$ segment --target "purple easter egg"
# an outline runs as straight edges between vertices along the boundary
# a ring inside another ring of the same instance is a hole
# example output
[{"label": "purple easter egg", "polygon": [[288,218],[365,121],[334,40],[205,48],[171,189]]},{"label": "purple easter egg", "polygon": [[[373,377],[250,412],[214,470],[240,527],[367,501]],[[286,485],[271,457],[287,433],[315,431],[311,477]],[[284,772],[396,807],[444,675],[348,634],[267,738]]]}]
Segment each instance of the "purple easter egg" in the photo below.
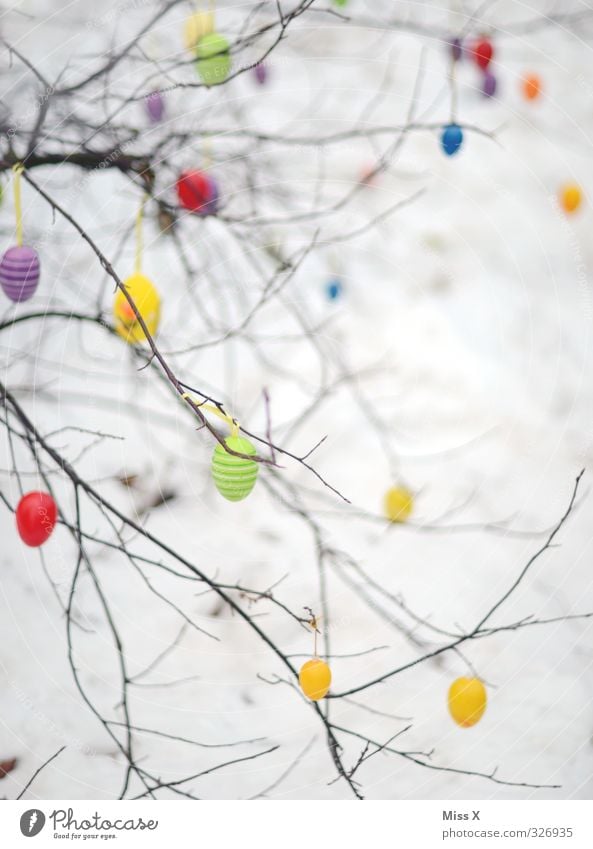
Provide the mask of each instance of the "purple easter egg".
[{"label": "purple easter egg", "polygon": [[489,98],[493,97],[496,92],[497,84],[496,78],[493,73],[487,70],[484,74],[482,86],[482,92],[484,96]]},{"label": "purple easter egg", "polygon": [[449,44],[451,52],[452,59],[455,61],[459,61],[462,57],[463,49],[462,39],[458,37],[453,37],[455,38],[450,39]]},{"label": "purple easter egg", "polygon": [[254,75],[257,81],[260,85],[264,85],[267,79],[268,73],[266,65],[260,62],[254,68]]},{"label": "purple easter egg", "polygon": [[38,286],[40,274],[40,265],[37,252],[33,248],[26,246],[15,246],[8,249],[4,254],[0,262],[0,286],[9,299],[15,302],[25,301],[32,297]]},{"label": "purple easter egg", "polygon": [[165,109],[165,102],[161,93],[157,91],[150,93],[146,99],[146,107],[150,120],[154,123],[159,123],[163,117]]}]

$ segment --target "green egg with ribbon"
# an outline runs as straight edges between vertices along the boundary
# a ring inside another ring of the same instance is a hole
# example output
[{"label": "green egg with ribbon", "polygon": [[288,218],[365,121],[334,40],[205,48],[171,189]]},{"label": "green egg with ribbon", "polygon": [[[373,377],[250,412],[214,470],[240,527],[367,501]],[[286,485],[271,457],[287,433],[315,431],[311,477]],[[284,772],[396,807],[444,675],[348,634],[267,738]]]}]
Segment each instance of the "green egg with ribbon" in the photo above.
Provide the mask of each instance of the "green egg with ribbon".
[{"label": "green egg with ribbon", "polygon": [[199,76],[207,86],[213,86],[224,82],[228,76],[231,68],[230,46],[226,38],[220,34],[214,32],[203,37],[198,43],[196,49],[197,60],[196,65]]},{"label": "green egg with ribbon", "polygon": [[[217,489],[223,497],[230,501],[236,502],[245,499],[250,493],[255,485],[260,465],[255,461],[228,453],[222,445],[218,444],[213,452],[212,463],[212,476]],[[238,436],[230,436],[225,439],[226,446],[232,450],[247,455],[256,456],[256,450],[252,443],[246,438]]]}]

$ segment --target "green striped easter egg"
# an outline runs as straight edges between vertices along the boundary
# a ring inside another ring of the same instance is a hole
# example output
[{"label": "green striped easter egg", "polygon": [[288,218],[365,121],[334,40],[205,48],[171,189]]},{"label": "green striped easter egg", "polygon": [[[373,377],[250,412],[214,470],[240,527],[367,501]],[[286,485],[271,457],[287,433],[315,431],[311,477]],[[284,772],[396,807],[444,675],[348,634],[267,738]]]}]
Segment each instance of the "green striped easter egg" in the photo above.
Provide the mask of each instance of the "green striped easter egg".
[{"label": "green striped easter egg", "polygon": [[[259,470],[257,462],[232,455],[226,452],[223,446],[218,444],[214,451],[212,459],[212,474],[215,485],[222,496],[231,501],[239,501],[247,497],[254,487]],[[256,455],[256,449],[247,438],[231,436],[225,439],[226,445],[232,450],[250,455]]]}]

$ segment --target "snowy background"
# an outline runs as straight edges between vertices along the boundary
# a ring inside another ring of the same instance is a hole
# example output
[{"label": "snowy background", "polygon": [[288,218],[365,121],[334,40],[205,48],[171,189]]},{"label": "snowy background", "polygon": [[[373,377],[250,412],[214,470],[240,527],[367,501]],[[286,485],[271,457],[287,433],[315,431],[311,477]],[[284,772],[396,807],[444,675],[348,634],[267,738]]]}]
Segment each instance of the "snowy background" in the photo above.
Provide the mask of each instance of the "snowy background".
[{"label": "snowy background", "polygon": [[[316,468],[353,502],[350,509],[294,462],[281,469],[324,527],[328,542],[355,557],[370,577],[440,628],[471,627],[505,591],[567,507],[577,471],[587,468],[577,510],[496,619],[498,625],[528,616],[559,617],[593,611],[590,473],[593,458],[592,241],[592,60],[593,14],[577,26],[549,21],[525,31],[512,25],[557,10],[551,3],[498,2],[483,14],[493,30],[498,95],[485,101],[476,67],[466,57],[456,70],[457,119],[481,132],[467,131],[462,152],[449,160],[440,151],[437,128],[409,132],[392,163],[338,215],[258,229],[289,251],[306,245],[318,226],[321,242],[275,300],[257,315],[248,334],[187,354],[174,354],[238,326],[262,287],[234,230],[216,219],[183,221],[179,230],[195,273],[187,275],[174,241],[148,215],[144,267],[164,296],[160,344],[188,383],[216,393],[251,431],[265,430],[262,388],[269,389],[275,440],[298,453],[329,435],[314,457]],[[2,377],[45,433],[75,425],[121,437],[102,441],[67,430],[52,441],[110,499],[216,578],[263,589],[286,575],[275,595],[294,610],[321,608],[315,544],[307,527],[260,484],[241,506],[221,501],[208,475],[212,443],[149,370],[140,372],[125,345],[96,325],[47,318],[1,332]],[[330,706],[332,720],[382,741],[412,722],[400,744],[408,750],[433,751],[434,764],[484,772],[515,782],[562,785],[560,790],[535,790],[422,768],[394,755],[378,754],[357,773],[368,798],[590,798],[593,790],[593,675],[590,619],[505,633],[467,645],[464,654],[488,684],[489,708],[476,728],[454,726],[446,710],[446,689],[468,667],[451,653]],[[149,580],[221,641],[188,630],[174,653],[131,690],[134,723],[209,744],[264,739],[228,749],[209,749],[138,734],[136,753],[167,781],[279,743],[275,753],[200,778],[190,786],[202,798],[246,798],[263,792],[306,750],[270,798],[349,798],[329,758],[319,721],[295,689],[258,679],[283,673],[277,659],[228,610],[184,580],[147,567]],[[353,23],[313,11],[296,22],[269,62],[269,83],[260,89],[248,73],[217,90],[179,89],[167,95],[167,126],[150,130],[140,101],[123,116],[143,129],[143,142],[174,127],[246,127],[301,137],[323,137],[356,125],[360,130],[405,125],[418,72],[423,68],[416,120],[440,126],[451,119],[448,51],[436,34],[461,25],[447,3],[390,3],[350,0]],[[65,620],[47,575],[65,599],[77,556],[70,536],[59,528],[41,552],[21,545],[8,510],[2,504],[0,574],[0,758],[18,757],[18,767],[0,782],[0,794],[13,799],[39,765],[63,744],[67,747],[27,792],[29,798],[117,798],[125,768],[112,743],[76,691],[66,657]],[[337,201],[393,141],[393,135],[317,148],[300,144],[263,148],[247,162],[233,140],[192,141],[161,166],[157,189],[172,200],[175,174],[211,154],[228,216],[245,215],[247,173],[253,178],[262,216],[281,217]],[[98,49],[124,44],[147,18],[149,4],[105,4],[94,24],[88,4],[24,0],[2,16],[2,34],[52,79],[67,65],[91,68]],[[329,567],[330,635],[334,655],[370,654],[331,660],[335,690],[349,689],[415,657],[419,650],[371,610],[353,586],[361,576]],[[99,301],[109,317],[113,285],[75,233],[24,185],[25,239],[40,246],[44,276],[33,306],[89,310]],[[132,225],[139,194],[121,174],[105,170],[83,182],[78,169],[62,166],[37,170],[34,177],[86,227],[123,277],[133,268]],[[181,624],[122,557],[90,544],[93,560],[123,635],[131,669],[141,671],[173,641]],[[79,587],[74,655],[86,687],[104,714],[120,720],[116,655],[90,580]],[[285,652],[306,659],[312,640],[295,622],[260,603],[251,609]],[[384,490],[402,480],[417,494],[413,522],[389,528],[380,519]],[[181,27],[190,7],[181,4],[163,19],[144,47],[155,57],[180,52]],[[5,102],[15,115],[30,90],[27,70],[4,51]],[[420,197],[356,238],[324,245],[420,190]],[[557,192],[566,182],[580,183],[586,200],[570,219],[557,208]],[[252,3],[220,4],[217,28],[232,35]],[[373,15],[398,5],[398,20],[417,22],[419,32],[372,28]],[[13,200],[6,181],[0,224],[5,247],[13,241]],[[542,77],[543,96],[529,104],[521,96],[521,77],[532,70]],[[56,473],[52,478],[63,512],[72,514],[72,488]],[[319,350],[303,339],[292,306],[317,330]],[[339,302],[328,302],[324,286],[337,273],[345,287]],[[117,71],[122,92],[138,83],[134,62]],[[20,495],[14,475],[2,473],[0,486],[12,504]],[[26,489],[39,485],[29,456],[19,458]],[[355,763],[361,747],[344,737],[346,765]],[[85,516],[90,533],[105,530],[96,511]],[[332,391],[300,422],[325,384]],[[9,447],[3,431],[2,468],[11,470]],[[26,310],[3,303],[0,320]],[[381,420],[381,439],[366,414],[371,409]],[[137,475],[135,487],[122,487],[121,475]]]}]

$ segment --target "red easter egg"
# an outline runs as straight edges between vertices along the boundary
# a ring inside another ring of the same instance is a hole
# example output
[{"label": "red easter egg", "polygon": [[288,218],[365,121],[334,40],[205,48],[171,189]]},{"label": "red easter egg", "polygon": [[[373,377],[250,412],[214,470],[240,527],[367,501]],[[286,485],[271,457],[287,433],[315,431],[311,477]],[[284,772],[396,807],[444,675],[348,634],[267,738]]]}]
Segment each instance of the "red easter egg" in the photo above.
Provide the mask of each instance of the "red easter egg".
[{"label": "red easter egg", "polygon": [[213,211],[210,207],[216,203],[217,198],[215,198],[216,191],[214,182],[210,176],[203,172],[198,170],[190,170],[182,173],[177,181],[176,188],[180,204],[185,208],[193,212],[199,212],[203,214]]},{"label": "red easter egg", "polygon": [[475,62],[482,70],[486,69],[492,60],[494,51],[492,43],[487,39],[481,39],[475,43],[473,47],[473,54]]},{"label": "red easter egg", "polygon": [[32,491],[22,497],[16,509],[16,520],[18,533],[25,544],[31,547],[37,547],[45,543],[53,531],[57,520],[58,513],[56,503],[49,493],[37,491]]}]

